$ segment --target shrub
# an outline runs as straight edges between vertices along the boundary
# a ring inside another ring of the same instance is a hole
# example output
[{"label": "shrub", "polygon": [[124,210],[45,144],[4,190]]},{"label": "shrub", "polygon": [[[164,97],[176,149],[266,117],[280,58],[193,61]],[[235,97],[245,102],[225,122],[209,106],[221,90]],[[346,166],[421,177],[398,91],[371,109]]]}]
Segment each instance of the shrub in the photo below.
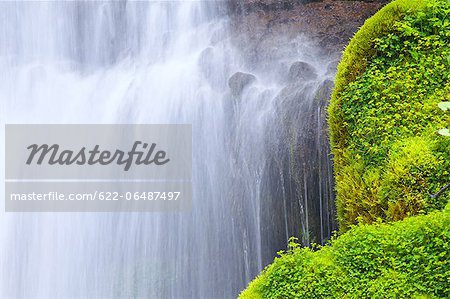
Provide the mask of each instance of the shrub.
[{"label": "shrub", "polygon": [[364,24],[345,50],[336,78],[336,85],[329,108],[329,120],[332,149],[334,159],[337,195],[336,200],[340,228],[343,232],[356,223],[369,223],[379,220],[392,221],[442,208],[450,198],[448,192],[436,199],[429,197],[450,181],[449,140],[435,133],[448,124],[446,114],[438,108],[438,103],[450,98],[450,2],[446,0],[432,0],[406,1],[398,0],[387,5]]},{"label": "shrub", "polygon": [[240,295],[240,299],[273,298],[419,298],[450,298],[450,206],[446,210],[433,212],[427,215],[411,217],[392,224],[384,224],[360,225],[331,241],[329,245],[315,250],[291,245],[287,252],[281,252],[279,257],[260,274]]}]

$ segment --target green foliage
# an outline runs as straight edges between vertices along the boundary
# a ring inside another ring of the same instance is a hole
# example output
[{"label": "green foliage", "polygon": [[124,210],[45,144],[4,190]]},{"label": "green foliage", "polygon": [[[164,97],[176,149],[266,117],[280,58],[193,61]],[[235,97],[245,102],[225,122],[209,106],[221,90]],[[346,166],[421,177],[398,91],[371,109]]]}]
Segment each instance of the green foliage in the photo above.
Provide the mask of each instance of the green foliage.
[{"label": "green foliage", "polygon": [[362,225],[354,228],[339,237],[332,240],[329,245],[315,250],[290,245],[288,251],[283,253],[256,278],[240,296],[241,299],[272,298],[410,298],[450,298],[450,205],[443,211],[433,212],[427,215],[411,217],[393,224],[384,224]]},{"label": "green foliage", "polygon": [[[438,103],[450,98],[450,1],[444,0],[400,1],[392,2],[367,21],[348,46],[339,65],[335,88],[329,110],[329,122],[335,166],[338,218],[341,230],[345,231],[352,225],[359,223],[370,223],[379,219],[392,221],[442,208],[450,198],[447,193],[437,199],[428,196],[440,189],[450,180],[449,141],[435,133],[449,123],[446,114],[438,108]],[[448,132],[438,131],[444,135]]]}]

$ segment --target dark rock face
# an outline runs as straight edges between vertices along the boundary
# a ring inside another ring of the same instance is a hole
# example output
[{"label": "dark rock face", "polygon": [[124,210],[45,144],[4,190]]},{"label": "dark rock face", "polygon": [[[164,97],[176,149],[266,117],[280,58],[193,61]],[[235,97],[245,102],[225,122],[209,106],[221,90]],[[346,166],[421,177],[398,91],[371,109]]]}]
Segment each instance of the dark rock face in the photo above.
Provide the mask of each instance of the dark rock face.
[{"label": "dark rock face", "polygon": [[337,67],[339,63],[339,60],[334,60],[336,61],[333,61],[327,65],[327,74],[335,74],[337,70]]},{"label": "dark rock face", "polygon": [[250,40],[260,43],[267,39],[281,34],[292,37],[302,33],[306,34],[321,47],[325,56],[341,52],[352,36],[362,24],[388,1],[383,0],[363,1],[338,1],[334,0],[314,1],[291,0],[286,1],[276,0],[233,0],[230,8],[234,11],[235,31],[249,36]]},{"label": "dark rock face", "polygon": [[332,170],[332,166],[329,153],[329,144],[326,120],[326,108],[333,86],[332,80],[325,80],[318,85],[316,80],[305,82],[299,82],[287,85],[278,95],[275,107],[275,117],[269,127],[267,143],[272,144],[264,173],[262,177],[263,182],[261,193],[263,197],[261,212],[261,223],[270,223],[270,225],[262,226],[261,231],[262,257],[264,265],[273,261],[274,253],[280,248],[285,248],[289,236],[297,236],[305,246],[314,243],[322,243],[331,237],[331,231],[336,230]]},{"label": "dark rock face", "polygon": [[323,105],[327,105],[332,93],[334,86],[334,82],[331,80],[327,79],[320,84],[316,91],[315,98],[317,100]]},{"label": "dark rock face", "polygon": [[315,70],[311,65],[307,63],[302,61],[299,61],[292,64],[289,70],[288,80],[291,82],[294,82],[298,80],[305,81],[312,80],[317,78],[317,74]]},{"label": "dark rock face", "polygon": [[291,9],[296,5],[310,2],[314,2],[314,0],[291,0],[287,1],[283,0],[232,0],[230,4],[233,11],[239,13],[249,13],[260,10],[267,12],[281,10]]},{"label": "dark rock face", "polygon": [[[272,94],[268,100],[275,99],[270,111],[272,114],[265,132],[268,153],[261,179],[260,222],[260,240],[262,264],[265,265],[273,261],[276,252],[285,247],[290,236],[298,236],[303,244],[322,243],[331,237],[331,232],[337,228],[335,213],[333,173],[329,145],[327,122],[327,107],[333,87],[333,78],[343,49],[353,35],[363,23],[382,6],[382,2],[349,1],[253,0],[233,0],[231,5],[234,12],[230,38],[242,57],[238,57],[244,62],[244,69],[256,74],[262,83],[270,77],[270,82],[280,87],[276,94]],[[247,96],[242,91],[251,85],[256,79],[254,75],[237,72],[227,82],[234,100]],[[233,113],[239,112],[239,101],[228,101],[229,109]]]},{"label": "dark rock face", "polygon": [[228,85],[230,89],[233,96],[237,97],[241,94],[245,87],[246,87],[253,82],[256,81],[256,77],[254,75],[246,73],[241,72],[237,72],[231,76],[228,81]]}]

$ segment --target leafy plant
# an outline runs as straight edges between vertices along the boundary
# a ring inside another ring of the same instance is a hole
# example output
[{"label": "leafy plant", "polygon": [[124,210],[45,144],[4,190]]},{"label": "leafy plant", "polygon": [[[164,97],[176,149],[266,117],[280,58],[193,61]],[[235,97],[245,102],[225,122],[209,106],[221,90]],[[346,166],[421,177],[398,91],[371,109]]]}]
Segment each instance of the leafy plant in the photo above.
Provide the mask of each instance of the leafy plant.
[{"label": "leafy plant", "polygon": [[289,298],[433,298],[449,298],[450,294],[450,205],[443,211],[432,212],[428,215],[412,217],[390,225],[384,224],[363,225],[353,228],[348,232],[332,240],[329,245],[323,247],[316,251],[298,246],[292,246],[263,271],[242,293],[239,298],[244,299],[264,298],[268,299]]}]

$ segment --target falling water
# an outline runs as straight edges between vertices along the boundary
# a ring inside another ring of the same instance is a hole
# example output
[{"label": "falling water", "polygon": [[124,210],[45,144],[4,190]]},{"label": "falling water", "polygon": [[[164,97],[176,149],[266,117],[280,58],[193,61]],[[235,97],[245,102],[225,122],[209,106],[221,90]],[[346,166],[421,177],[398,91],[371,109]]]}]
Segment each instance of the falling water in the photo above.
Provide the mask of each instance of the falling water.
[{"label": "falling water", "polygon": [[[232,298],[285,246],[289,235],[299,236],[304,244],[326,240],[334,226],[329,162],[324,113],[331,74],[326,70],[327,58],[319,58],[313,48],[302,35],[283,46],[295,51],[283,51],[273,56],[263,55],[257,59],[250,60],[233,38],[226,2],[172,1],[76,1],[14,2],[0,2],[0,97],[1,123],[193,123],[193,210],[188,213],[2,213],[0,227],[0,297],[39,298],[143,297],[148,298]],[[318,75],[306,78],[296,73],[297,61],[308,61]]]}]

